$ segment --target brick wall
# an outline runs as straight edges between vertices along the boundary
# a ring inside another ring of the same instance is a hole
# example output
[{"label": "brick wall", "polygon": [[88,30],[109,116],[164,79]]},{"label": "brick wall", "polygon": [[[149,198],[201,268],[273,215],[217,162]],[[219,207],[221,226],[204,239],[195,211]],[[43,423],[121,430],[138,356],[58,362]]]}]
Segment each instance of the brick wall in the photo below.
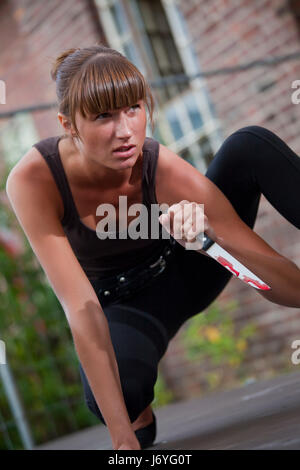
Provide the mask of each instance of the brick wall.
[{"label": "brick wall", "polygon": [[[180,3],[182,12],[187,22],[202,70],[206,71],[241,64],[265,57],[289,54],[299,50],[299,26],[294,14],[298,2],[288,2],[281,0],[210,0],[187,0]],[[228,75],[217,75],[205,79],[218,118],[223,128],[224,138],[239,128],[253,124],[267,127],[284,140],[296,153],[300,155],[299,117],[300,107],[291,103],[291,82],[300,78],[300,60],[280,64],[274,67],[261,67]],[[299,367],[290,363],[292,340],[300,338],[300,310],[282,306],[269,302],[237,279],[232,279],[217,300],[222,304],[231,298],[238,300],[240,307],[231,314],[238,330],[252,321],[258,326],[258,334],[250,343],[243,366],[243,377],[255,378],[266,377]],[[209,362],[193,364],[183,358],[181,339],[186,325],[183,325],[171,342],[165,356],[160,364],[169,385],[179,399],[207,392],[210,388],[205,375],[215,371],[221,375],[216,387],[223,388],[235,386],[239,381],[240,372],[234,367],[213,367]],[[262,195],[254,230],[276,250],[300,266],[300,246],[299,231],[277,212]]]},{"label": "brick wall", "polygon": [[[51,64],[58,54],[68,48],[88,46],[104,39],[94,12],[91,8],[89,0],[53,0],[49,1],[27,0],[6,0],[0,4],[0,23],[1,39],[0,62],[0,77],[7,83],[7,90],[6,105],[1,105],[1,112],[8,110],[40,103],[56,102],[55,85],[50,76]],[[32,113],[36,128],[41,139],[62,133],[62,128],[57,119],[57,109],[53,110]]]},{"label": "brick wall", "polygon": [[[235,65],[274,55],[282,55],[297,51],[299,47],[299,35],[296,21],[285,0],[241,0],[237,2],[233,0],[188,0],[179,4],[186,19],[201,66],[203,71]],[[300,60],[281,63],[275,67],[259,67],[242,72],[226,75],[216,75],[205,80],[215,106],[218,117],[222,122],[225,135],[240,127],[254,123],[264,125],[277,133],[296,150],[300,153],[300,139],[298,131],[298,109],[291,101],[291,82],[300,76]]]}]

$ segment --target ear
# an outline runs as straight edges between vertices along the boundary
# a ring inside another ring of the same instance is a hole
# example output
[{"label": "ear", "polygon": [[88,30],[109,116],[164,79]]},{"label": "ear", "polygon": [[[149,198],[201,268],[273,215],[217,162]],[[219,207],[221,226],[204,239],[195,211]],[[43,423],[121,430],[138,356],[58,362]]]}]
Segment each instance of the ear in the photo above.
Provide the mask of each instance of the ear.
[{"label": "ear", "polygon": [[66,133],[68,135],[72,137],[73,135],[71,122],[70,121],[66,116],[59,112],[57,115],[58,118]]}]

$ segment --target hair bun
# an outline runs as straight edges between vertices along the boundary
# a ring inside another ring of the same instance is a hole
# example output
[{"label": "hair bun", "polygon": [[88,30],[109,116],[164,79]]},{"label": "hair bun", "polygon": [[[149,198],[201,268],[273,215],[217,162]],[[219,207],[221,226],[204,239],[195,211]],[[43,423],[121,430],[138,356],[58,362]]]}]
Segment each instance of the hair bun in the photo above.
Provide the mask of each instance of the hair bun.
[{"label": "hair bun", "polygon": [[79,49],[77,48],[70,48],[59,55],[55,60],[52,65],[52,67],[50,73],[51,77],[55,82],[57,78],[58,71],[61,65],[66,58],[67,57]]}]

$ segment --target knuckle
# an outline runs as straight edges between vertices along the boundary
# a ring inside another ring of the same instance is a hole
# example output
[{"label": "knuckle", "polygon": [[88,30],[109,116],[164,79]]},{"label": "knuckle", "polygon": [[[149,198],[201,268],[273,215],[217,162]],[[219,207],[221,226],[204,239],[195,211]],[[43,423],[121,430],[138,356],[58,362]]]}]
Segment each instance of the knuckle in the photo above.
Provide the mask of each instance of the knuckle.
[{"label": "knuckle", "polygon": [[168,212],[172,211],[176,211],[176,208],[177,210],[180,206],[180,204],[176,203],[173,204],[169,207]]},{"label": "knuckle", "polygon": [[182,219],[182,215],[181,211],[177,211],[174,215],[174,221],[176,222],[180,222]]}]

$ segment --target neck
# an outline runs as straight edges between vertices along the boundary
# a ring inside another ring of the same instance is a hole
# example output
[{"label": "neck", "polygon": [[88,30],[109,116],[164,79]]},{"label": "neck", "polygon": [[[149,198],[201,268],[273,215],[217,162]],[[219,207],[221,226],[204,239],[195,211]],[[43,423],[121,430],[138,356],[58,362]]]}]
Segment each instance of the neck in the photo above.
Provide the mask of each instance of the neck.
[{"label": "neck", "polygon": [[142,153],[139,155],[133,167],[120,170],[115,170],[104,166],[86,157],[69,137],[61,139],[59,143],[60,150],[60,154],[64,154],[66,159],[66,163],[69,167],[71,177],[74,183],[79,186],[88,187],[98,187],[101,185],[102,189],[124,188],[136,184],[142,175],[142,164],[143,158]]}]

